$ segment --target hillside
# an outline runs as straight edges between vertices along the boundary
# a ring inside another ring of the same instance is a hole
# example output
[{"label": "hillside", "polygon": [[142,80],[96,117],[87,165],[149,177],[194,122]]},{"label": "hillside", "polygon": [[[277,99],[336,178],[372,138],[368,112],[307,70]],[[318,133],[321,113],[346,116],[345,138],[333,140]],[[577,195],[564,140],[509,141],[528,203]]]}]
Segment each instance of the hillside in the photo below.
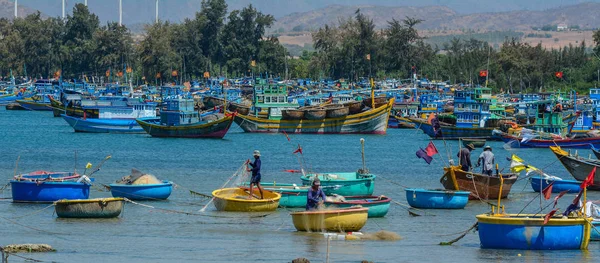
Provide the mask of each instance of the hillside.
[{"label": "hillside", "polygon": [[600,17],[596,14],[600,13],[600,3],[587,2],[579,4],[554,8],[542,11],[518,11],[468,14],[460,14],[452,9],[442,6],[412,7],[355,6],[330,6],[322,9],[299,13],[294,13],[278,19],[272,29],[282,29],[286,31],[300,31],[318,28],[326,24],[336,24],[340,18],[346,18],[353,15],[358,8],[365,14],[372,18],[377,27],[381,28],[386,26],[386,22],[394,18],[400,20],[408,16],[424,20],[419,29],[458,29],[505,30],[528,30],[535,26],[554,25],[561,23],[565,23],[570,26],[576,25],[582,28],[600,28]]},{"label": "hillside", "polygon": [[[0,0],[0,18],[11,18],[11,20],[14,16],[14,2],[7,0]],[[19,17],[23,17],[29,14],[36,12],[36,10],[19,4],[18,9],[18,13]]]}]

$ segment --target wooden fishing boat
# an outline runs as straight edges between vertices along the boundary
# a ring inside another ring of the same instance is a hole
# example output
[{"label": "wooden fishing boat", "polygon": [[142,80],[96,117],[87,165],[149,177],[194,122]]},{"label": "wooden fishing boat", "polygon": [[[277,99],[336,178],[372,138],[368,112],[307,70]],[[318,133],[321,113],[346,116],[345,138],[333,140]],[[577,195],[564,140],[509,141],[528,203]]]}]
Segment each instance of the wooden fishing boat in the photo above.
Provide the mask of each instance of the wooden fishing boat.
[{"label": "wooden fishing boat", "polygon": [[441,125],[440,129],[442,136],[438,136],[434,131],[432,125],[426,120],[418,119],[414,118],[416,119],[411,119],[415,124],[417,128],[421,129],[425,133],[433,139],[442,139],[456,140],[461,139],[466,137],[488,139],[494,139],[492,133],[494,129],[493,127],[462,127],[446,125]]},{"label": "wooden fishing boat", "polygon": [[472,144],[477,148],[481,148],[485,146],[486,140],[485,138],[461,138],[463,146],[466,147],[468,146],[466,145]]},{"label": "wooden fishing boat", "polygon": [[256,188],[253,189],[253,193],[251,196],[247,188],[224,188],[222,189],[218,189],[212,192],[214,199],[214,204],[217,210],[222,211],[247,212],[269,212],[277,209],[281,196],[279,193],[263,189],[264,199],[260,199],[260,191]]},{"label": "wooden fishing boat", "polygon": [[349,113],[349,107],[343,106],[345,105],[335,104],[330,104],[332,105],[327,105],[325,106],[326,110],[326,118],[342,118],[346,117]]},{"label": "wooden fishing boat", "polygon": [[347,116],[344,118],[326,118],[322,120],[293,120],[269,119],[260,117],[236,115],[235,122],[246,132],[276,132],[297,133],[335,134],[385,134],[387,130],[387,124],[390,111],[393,105],[393,98],[388,104],[378,108]]},{"label": "wooden fishing boat", "polygon": [[391,115],[389,118],[388,123],[388,127],[391,128],[408,129],[412,129],[416,128],[416,125],[410,119],[403,117]]},{"label": "wooden fishing boat", "polygon": [[590,239],[591,225],[585,217],[565,217],[558,215],[551,217],[545,225],[544,222],[544,215],[522,214],[495,214],[490,213],[477,215],[479,237],[481,248],[492,249],[547,250],[586,250]]},{"label": "wooden fishing boat", "polygon": [[596,159],[600,159],[600,150],[596,149],[595,147],[591,147],[591,149],[594,154],[596,158]]},{"label": "wooden fishing boat", "polygon": [[22,107],[19,103],[15,102],[11,102],[13,103],[9,103],[5,106],[6,110],[27,110],[26,108]]},{"label": "wooden fishing boat", "polygon": [[600,137],[577,138],[573,139],[569,138],[551,139],[539,139],[523,140],[523,138],[512,135],[504,132],[494,131],[505,143],[510,143],[510,148],[548,148],[552,146],[558,146],[564,148],[568,148],[589,149],[592,147],[600,147]]},{"label": "wooden fishing boat", "polygon": [[[500,192],[501,179],[497,176],[489,176],[471,172],[462,171],[460,166],[452,166],[448,167],[444,167],[444,174],[440,180],[445,189],[450,190],[454,190],[467,191],[471,193],[469,199],[475,200],[476,199],[497,199]],[[510,192],[512,186],[517,180],[517,175],[513,174],[501,174],[504,182],[502,187],[501,198],[506,198]]]},{"label": "wooden fishing boat", "polygon": [[408,204],[412,207],[426,209],[463,209],[468,203],[470,192],[466,191],[441,190],[433,189],[423,189],[407,188],[405,190]]},{"label": "wooden fishing boat", "polygon": [[360,206],[368,209],[368,217],[384,217],[388,213],[390,205],[391,198],[384,196],[347,196],[341,201],[325,201],[325,206],[329,207],[341,209],[350,208],[354,206]]},{"label": "wooden fishing boat", "polygon": [[300,177],[304,186],[310,186],[315,178],[319,178],[324,192],[328,195],[336,194],[344,196],[369,196],[373,194],[376,175],[372,174],[361,174],[356,172],[344,173],[330,173],[308,174]]},{"label": "wooden fishing boat", "polygon": [[25,202],[48,203],[63,199],[88,199],[90,191],[90,184],[76,181],[82,177],[77,174],[66,172],[58,172],[36,171],[28,174],[24,174],[16,176],[10,181],[12,192],[12,196],[13,202]]},{"label": "wooden fishing boat", "polygon": [[228,110],[232,112],[236,112],[239,114],[244,115],[248,115],[250,112],[250,108],[249,106],[233,102],[228,102],[229,106],[228,105]]},{"label": "wooden fishing boat", "polygon": [[109,119],[87,118],[73,117],[62,114],[63,119],[73,128],[75,132],[103,133],[116,133],[137,134],[141,134],[145,133],[144,129],[137,123],[135,119]]},{"label": "wooden fishing boat", "polygon": [[283,120],[302,120],[304,117],[304,110],[300,109],[285,109],[281,111]]},{"label": "wooden fishing boat", "polygon": [[371,97],[365,97],[362,101],[365,106],[368,107],[372,108],[377,108],[387,104],[388,102],[388,100],[386,96],[385,95],[383,96],[377,96],[374,98],[375,106],[373,107],[372,104],[373,101],[372,101]]},{"label": "wooden fishing boat", "polygon": [[112,218],[117,217],[121,214],[123,206],[124,198],[99,198],[95,199],[75,200],[61,200],[54,202],[55,210],[56,213],[59,218]]},{"label": "wooden fishing boat", "polygon": [[596,171],[593,184],[587,188],[594,190],[600,190],[600,160],[580,157],[581,156],[574,155],[560,148],[555,146],[549,147],[568,172],[578,181],[584,181],[594,168],[597,168]]},{"label": "wooden fishing boat", "polygon": [[325,108],[323,107],[311,107],[307,108],[303,108],[304,114],[304,118],[308,120],[322,120],[326,118],[327,112]]},{"label": "wooden fishing boat", "polygon": [[347,102],[343,103],[343,105],[348,107],[349,109],[349,114],[357,114],[363,111],[364,106],[362,102],[363,101],[349,101],[351,102]]},{"label": "wooden fishing boat", "polygon": [[299,231],[322,232],[328,231],[335,232],[347,232],[358,231],[366,224],[368,217],[368,208],[364,208],[351,208],[335,210],[321,210],[297,212],[291,213],[294,226]]},{"label": "wooden fishing boat", "polygon": [[568,191],[568,193],[577,193],[581,190],[580,188],[581,182],[574,180],[563,180],[559,178],[556,179],[551,177],[544,177],[535,175],[529,178],[530,184],[532,188],[535,192],[540,192],[544,189],[550,184],[552,184],[552,193],[559,193],[564,191]]},{"label": "wooden fishing boat", "polygon": [[110,184],[110,190],[113,197],[120,197],[127,198],[131,200],[166,200],[171,194],[173,186],[172,182],[166,181],[161,182],[163,183],[155,184],[116,184]]},{"label": "wooden fishing boat", "polygon": [[33,111],[52,111],[52,108],[49,101],[37,100],[16,100],[17,103],[22,107],[28,110]]},{"label": "wooden fishing boat", "polygon": [[[139,125],[149,134],[153,137],[166,137],[189,138],[223,138],[226,134],[233,122],[234,116],[236,114],[214,114],[218,118],[213,121],[202,121],[188,124],[170,125],[165,125],[160,118],[144,118],[136,120]],[[161,112],[161,117],[164,117],[164,112]]]}]

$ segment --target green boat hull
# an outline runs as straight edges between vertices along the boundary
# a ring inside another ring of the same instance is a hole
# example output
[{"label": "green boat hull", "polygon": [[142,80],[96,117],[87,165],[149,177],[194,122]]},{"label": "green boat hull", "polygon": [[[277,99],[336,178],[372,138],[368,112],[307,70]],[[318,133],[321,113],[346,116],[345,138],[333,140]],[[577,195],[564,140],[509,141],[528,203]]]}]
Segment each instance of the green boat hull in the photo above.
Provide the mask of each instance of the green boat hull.
[{"label": "green boat hull", "polygon": [[[376,176],[372,174],[344,173],[322,173],[317,175],[321,182],[324,192],[328,195],[338,194],[344,196],[369,196],[373,194],[374,190],[374,184]],[[308,174],[301,177],[303,184],[308,186],[311,185],[315,174]]]},{"label": "green boat hull", "polygon": [[325,206],[329,207],[343,209],[348,208],[359,205],[365,208],[368,208],[368,217],[371,218],[380,217],[384,217],[388,213],[390,206],[391,199],[387,197],[382,197],[370,196],[362,197],[356,196],[358,197],[346,197],[344,202],[330,201],[325,202]]},{"label": "green boat hull", "polygon": [[293,184],[289,184],[271,183],[261,182],[261,186],[264,189],[282,194],[279,203],[279,207],[296,208],[305,208],[307,203],[307,198],[308,188],[301,185],[295,186]]}]

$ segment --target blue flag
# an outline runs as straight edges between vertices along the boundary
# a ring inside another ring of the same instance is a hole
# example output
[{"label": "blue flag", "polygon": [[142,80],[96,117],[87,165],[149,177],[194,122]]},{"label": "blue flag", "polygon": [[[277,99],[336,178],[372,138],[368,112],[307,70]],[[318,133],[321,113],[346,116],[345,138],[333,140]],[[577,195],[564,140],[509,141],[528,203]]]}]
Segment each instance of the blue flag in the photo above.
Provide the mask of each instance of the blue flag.
[{"label": "blue flag", "polygon": [[424,159],[427,164],[430,164],[433,158],[427,154],[427,152],[421,148],[416,152],[416,156],[419,158],[420,158]]}]

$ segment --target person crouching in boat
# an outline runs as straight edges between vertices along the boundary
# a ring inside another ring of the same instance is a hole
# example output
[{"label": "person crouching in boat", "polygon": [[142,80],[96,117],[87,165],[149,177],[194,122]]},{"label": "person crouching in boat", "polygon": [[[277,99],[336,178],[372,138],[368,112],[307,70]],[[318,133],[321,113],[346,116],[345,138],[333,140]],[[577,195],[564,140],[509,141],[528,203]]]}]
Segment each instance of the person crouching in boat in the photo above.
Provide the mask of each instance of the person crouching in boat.
[{"label": "person crouching in boat", "polygon": [[247,170],[252,172],[252,174],[250,182],[250,200],[252,197],[254,192],[253,191],[253,186],[256,185],[260,193],[261,197],[262,200],[263,198],[263,193],[262,189],[260,185],[261,177],[261,172],[260,174],[261,167],[260,152],[256,149],[253,154],[253,156],[255,159],[253,163],[251,163],[249,159],[245,162],[253,168]]},{"label": "person crouching in boat", "polygon": [[326,196],[320,186],[320,180],[316,177],[314,181],[313,181],[311,189],[308,191],[307,196],[307,202],[306,209],[307,211],[312,210],[316,210],[320,207],[319,206],[323,204],[326,199]]},{"label": "person crouching in boat", "polygon": [[483,151],[480,155],[476,165],[478,168],[483,161],[482,174],[490,176],[492,176],[493,172],[493,168],[495,160],[494,159],[494,154],[492,153],[492,149],[490,146],[486,146]]},{"label": "person crouching in boat", "polygon": [[471,143],[461,149],[457,155],[459,159],[459,163],[461,166],[461,170],[467,172],[472,169],[471,157],[471,153],[475,148],[475,146]]}]

